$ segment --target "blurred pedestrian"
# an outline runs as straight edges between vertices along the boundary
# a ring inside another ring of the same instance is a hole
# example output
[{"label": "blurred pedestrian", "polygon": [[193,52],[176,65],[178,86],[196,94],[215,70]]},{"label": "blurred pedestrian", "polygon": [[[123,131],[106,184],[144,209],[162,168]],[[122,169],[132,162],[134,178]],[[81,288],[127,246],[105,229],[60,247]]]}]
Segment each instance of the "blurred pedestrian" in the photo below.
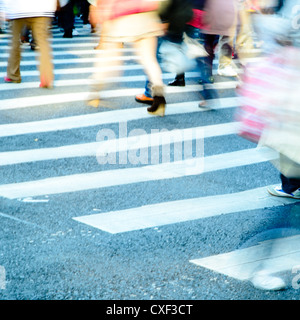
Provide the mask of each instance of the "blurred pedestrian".
[{"label": "blurred pedestrian", "polygon": [[0,34],[6,33],[5,32],[5,19],[6,21],[5,16],[4,7],[3,0],[0,0]]},{"label": "blurred pedestrian", "polygon": [[[193,7],[192,0],[168,0],[161,6],[159,11],[160,17],[163,23],[167,23],[168,27],[164,35],[159,38],[159,44],[157,48],[157,56],[159,63],[159,48],[161,43],[166,40],[172,42],[179,44],[183,42],[183,36],[186,25],[191,19],[193,16]],[[149,104],[151,105],[153,101],[151,90],[151,83],[148,78],[146,81],[144,93],[136,95],[135,98],[136,101],[142,103]],[[184,73],[176,76],[175,82],[177,83],[172,85],[178,85],[185,86]]]},{"label": "blurred pedestrian", "polygon": [[73,7],[74,9],[74,0],[59,0],[60,6],[59,14],[60,18],[61,27],[62,27],[64,31],[63,38],[72,38],[73,36],[74,22],[75,17]]},{"label": "blurred pedestrian", "polygon": [[54,17],[57,5],[57,0],[39,1],[41,0],[29,0],[25,1],[21,0],[4,0],[4,6],[7,17],[12,23],[12,34],[11,47],[8,62],[7,71],[7,75],[5,78],[5,82],[12,83],[20,83],[21,81],[20,63],[21,59],[20,37],[24,26],[29,26],[33,32],[33,36],[39,48],[40,56],[39,54],[40,87],[48,88],[53,86],[53,70],[51,48],[49,41],[49,27],[51,23],[51,19]]},{"label": "blurred pedestrian", "polygon": [[162,81],[162,73],[156,58],[157,42],[157,36],[162,35],[163,31],[161,22],[157,13],[159,1],[137,0],[100,0],[91,12],[91,23],[100,23],[101,27],[100,50],[98,50],[98,58],[95,66],[97,70],[93,76],[93,82],[90,95],[88,98],[88,105],[98,107],[100,103],[100,96],[99,91],[102,89],[106,79],[112,75],[113,71],[120,60],[118,59],[121,54],[121,49],[124,43],[132,43],[137,53],[146,73],[152,84],[153,104],[146,110],[153,115],[164,116],[166,101],[164,95],[164,85]]},{"label": "blurred pedestrian", "polygon": [[[260,145],[267,146],[279,152],[280,157],[274,163],[280,172],[281,185],[269,187],[268,189],[269,193],[275,196],[280,196],[300,199],[300,114],[299,107],[300,95],[298,90],[300,83],[300,43],[299,16],[300,0],[285,0],[284,2],[279,1],[273,10],[273,25],[263,24],[262,34],[267,32],[274,52],[269,55],[277,54],[276,67],[279,71],[275,81],[279,83],[279,87],[274,90],[274,95],[276,91],[276,101],[269,108],[268,112],[270,119],[266,128],[260,140]],[[265,42],[265,47],[268,47],[269,43]]]},{"label": "blurred pedestrian", "polygon": [[[190,37],[196,40],[203,45],[207,53],[205,56],[196,58],[201,74],[201,78],[200,82],[203,86],[201,94],[204,99],[199,103],[199,107],[212,107],[216,105],[218,100],[218,92],[213,86],[214,81],[213,72],[213,62],[215,58],[215,50],[221,36],[231,37],[235,34],[236,22],[236,11],[235,0],[193,0],[194,18],[187,25],[186,33]],[[173,82],[168,85],[185,86],[184,74],[178,74]]]},{"label": "blurred pedestrian", "polygon": [[[260,15],[259,27],[264,39],[264,55],[263,72],[258,75],[259,89],[256,95],[258,110],[263,117],[265,122],[259,142],[259,147],[267,147],[275,151],[279,157],[271,161],[279,171],[281,183],[277,185],[267,187],[268,192],[273,196],[294,199],[300,199],[300,112],[299,108],[300,94],[299,90],[300,80],[300,45],[299,16],[300,0],[285,0],[282,6],[279,2],[280,10],[274,10],[277,6],[270,8],[263,8],[264,14]],[[272,272],[272,266],[268,263],[262,265],[260,270],[254,273],[251,282],[257,288],[263,290],[279,290],[284,289],[288,286],[283,279]],[[276,247],[276,241],[270,246],[276,257],[282,253],[282,246]],[[295,212],[299,217],[299,205],[295,204]],[[299,220],[295,227],[299,228]]]}]

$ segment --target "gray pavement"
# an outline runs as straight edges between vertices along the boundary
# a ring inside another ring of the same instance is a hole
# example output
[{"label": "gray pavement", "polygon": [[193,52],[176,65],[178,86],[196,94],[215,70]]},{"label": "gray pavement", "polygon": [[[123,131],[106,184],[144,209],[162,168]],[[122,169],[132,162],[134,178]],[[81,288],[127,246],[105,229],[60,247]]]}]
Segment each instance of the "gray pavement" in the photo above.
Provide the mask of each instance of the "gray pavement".
[{"label": "gray pavement", "polygon": [[[116,108],[89,108],[84,103],[93,66],[94,49],[99,36],[82,31],[79,19],[76,24],[80,35],[70,39],[63,39],[62,34],[56,27],[53,31],[53,43],[55,70],[55,86],[53,90],[40,90],[35,57],[29,46],[24,46],[21,69],[23,80],[20,84],[6,84],[0,79],[0,178],[0,300],[184,300],[194,305],[200,300],[298,300],[300,296],[298,250],[288,249],[298,241],[298,201],[286,199],[275,199],[267,193],[266,186],[279,183],[279,174],[269,161],[273,157],[268,152],[257,154],[256,145],[235,135],[234,116],[238,101],[235,91],[236,79],[215,76],[221,104],[213,110],[198,109],[201,87],[197,70],[187,73],[186,88],[167,88],[167,111],[164,119],[147,115],[146,106],[134,102],[134,95],[143,91],[145,79],[142,69],[133,58],[125,61],[123,74],[113,80],[104,91],[108,102]],[[275,266],[284,265],[273,272],[285,279],[288,288],[280,291],[263,291],[253,287],[249,277],[240,272],[246,264],[254,270],[273,258]],[[3,80],[7,58],[9,34],[0,35],[0,75]],[[185,157],[190,150],[193,162],[186,158],[180,162],[177,157],[180,149]],[[164,83],[168,83],[175,75],[164,73]],[[230,254],[231,267],[227,270],[225,254]],[[125,46],[124,55],[133,56],[130,46]],[[268,240],[267,253],[260,255]],[[204,265],[204,258],[212,257],[209,264]],[[168,143],[169,133],[176,143]],[[251,248],[252,257],[244,250]]]}]

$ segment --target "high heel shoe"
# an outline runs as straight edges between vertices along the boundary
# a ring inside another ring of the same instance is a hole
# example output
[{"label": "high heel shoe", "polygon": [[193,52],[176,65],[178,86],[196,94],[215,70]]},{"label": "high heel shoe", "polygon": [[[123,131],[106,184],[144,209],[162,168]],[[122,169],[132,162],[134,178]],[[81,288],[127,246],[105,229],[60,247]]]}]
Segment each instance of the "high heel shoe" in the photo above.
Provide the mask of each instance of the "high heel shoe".
[{"label": "high heel shoe", "polygon": [[87,106],[94,107],[94,108],[98,108],[100,104],[100,99],[91,99],[86,102]]},{"label": "high heel shoe", "polygon": [[149,114],[155,115],[159,116],[164,117],[165,113],[165,108],[166,102],[164,97],[154,97],[154,101],[151,107],[148,107],[147,110]]},{"label": "high heel shoe", "polygon": [[148,107],[147,110],[150,114],[157,116],[163,117],[165,115],[166,105],[166,101],[164,95],[164,90],[162,86],[153,86],[152,90],[153,102],[151,106],[152,107]]},{"label": "high heel shoe", "polygon": [[163,95],[163,87],[158,86],[154,86],[152,90],[153,100],[153,102],[151,106],[147,108],[148,113],[159,116],[163,117],[165,115],[165,111],[166,101]]},{"label": "high heel shoe", "polygon": [[100,104],[100,96],[98,92],[91,91],[88,95],[86,99],[86,105],[94,108],[98,108]]}]

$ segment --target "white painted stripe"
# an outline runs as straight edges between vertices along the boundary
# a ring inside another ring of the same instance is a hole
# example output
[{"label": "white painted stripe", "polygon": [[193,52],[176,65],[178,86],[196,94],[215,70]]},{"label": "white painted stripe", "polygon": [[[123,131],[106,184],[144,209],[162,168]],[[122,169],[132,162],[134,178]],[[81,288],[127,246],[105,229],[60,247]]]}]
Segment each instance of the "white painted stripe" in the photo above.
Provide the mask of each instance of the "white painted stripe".
[{"label": "white painted stripe", "polygon": [[[71,93],[56,94],[52,93],[52,94],[27,97],[16,98],[10,99],[5,99],[1,101],[0,110],[21,109],[19,108],[35,107],[44,105],[68,103],[71,102],[86,101],[88,96],[89,96],[90,92],[69,92]],[[144,88],[135,88],[131,89],[125,88],[127,89],[120,89],[101,91],[101,97],[105,99],[107,98],[111,98],[126,97],[131,96],[133,97],[139,93],[144,92]],[[177,93],[191,92],[195,91],[198,92],[201,86],[197,85],[189,85],[184,87],[174,87],[166,86],[165,89],[166,94]],[[237,84],[233,83],[233,87]]]},{"label": "white painted stripe", "polygon": [[[87,74],[91,75],[96,72],[97,72],[97,68],[93,67],[88,67],[84,68],[71,68],[63,69],[65,68],[59,69],[54,69],[54,74],[57,75],[61,75],[78,74],[76,75],[83,74]],[[143,67],[140,65],[134,64],[136,65],[124,65],[107,68],[105,69],[107,70],[122,71],[143,70]],[[39,71],[37,70],[24,70],[26,71],[21,71],[21,73],[22,77],[29,76],[39,76]],[[6,76],[6,72],[0,72],[0,77],[2,77]],[[13,85],[19,85],[17,84],[10,84]]]},{"label": "white painted stripe", "polygon": [[[250,280],[257,271],[263,270],[268,271],[269,274],[274,274],[280,272],[287,271],[291,273],[294,267],[299,266],[300,260],[300,235],[296,235],[290,237],[273,240],[264,241],[255,246],[222,254],[207,257],[199,259],[190,260],[191,263],[234,278],[240,280]],[[269,201],[267,201],[269,206]]]},{"label": "white painted stripe", "polygon": [[[107,78],[105,79],[105,83],[116,83],[141,82],[146,81],[146,75],[138,75],[136,76],[123,76]],[[55,80],[55,88],[59,87],[70,86],[76,86],[80,85],[82,87],[87,86],[91,84],[91,80],[86,78],[76,78],[78,79],[60,80]],[[8,83],[1,84],[0,91],[13,90],[27,89],[32,88],[38,88],[40,82],[22,82],[18,84],[14,84]],[[215,82],[213,86],[216,89],[236,89],[237,81],[223,81],[221,82]],[[199,72],[190,72],[186,73],[186,77],[191,78],[200,78]],[[163,74],[163,79],[174,79],[174,74],[167,73],[169,74]],[[201,90],[202,86],[199,86],[199,90]]]},{"label": "white painted stripe", "polygon": [[[37,133],[40,132],[46,132],[63,130],[67,130],[86,127],[128,121],[150,118],[145,106],[130,109],[110,111],[77,116],[59,118],[46,120],[21,123],[17,123],[0,125],[0,137]],[[190,102],[185,102],[173,104],[168,104],[166,110],[166,115],[186,114],[190,113],[207,111],[207,109],[199,108],[198,105],[199,101],[192,101]],[[238,105],[238,98],[224,98],[220,99],[218,109],[233,108]]]},{"label": "white painted stripe", "polygon": [[[55,68],[55,65],[60,65],[62,64],[67,65],[68,69],[70,66],[70,64],[89,64],[87,63],[93,64],[98,61],[99,61],[99,57],[91,57],[85,58],[79,57],[81,58],[76,58],[70,59],[72,58],[65,59],[67,58],[57,59],[53,59],[52,61]],[[128,56],[124,55],[122,55],[122,56],[103,59],[103,61],[123,61],[121,62],[129,61],[134,60],[132,61],[137,61],[138,57],[133,55]],[[21,60],[20,66],[21,68],[27,66],[37,66],[40,64],[35,60]],[[3,62],[0,62],[0,67],[6,67],[7,65],[7,61]]]},{"label": "white painted stripe", "polygon": [[[53,51],[52,54],[54,57],[57,56],[73,55],[74,56],[90,55],[92,56],[97,54],[97,50],[93,49],[89,49],[85,50],[83,49],[81,50],[73,50]],[[23,50],[22,53],[22,58],[37,57],[39,52],[35,51],[31,51]],[[124,48],[120,49],[116,49],[112,51],[121,52],[132,52],[135,50],[132,48]],[[0,58],[8,58],[9,56],[9,52],[5,52],[7,53],[0,53]]]},{"label": "white painted stripe", "polygon": [[[77,58],[72,58],[53,59],[52,61],[54,65],[59,65],[63,64],[68,66],[68,68],[70,64],[84,64],[82,63],[89,64],[87,63],[93,64],[98,61],[99,61],[100,57],[94,56],[95,57],[82,58],[84,57]],[[122,61],[123,63],[127,61],[138,61],[139,57],[135,55],[120,55],[122,56],[107,58],[102,58],[103,61]],[[21,60],[20,67],[33,66],[39,65],[39,63],[35,60]],[[7,61],[3,61],[5,62],[0,62],[0,67],[6,67],[7,65]],[[259,58],[248,59],[248,62],[254,62],[259,60]],[[212,64],[218,64],[218,61],[214,60]],[[96,52],[97,54],[97,50],[95,50]]]},{"label": "white painted stripe", "polygon": [[5,184],[0,186],[0,196],[6,197],[11,199],[44,195],[56,194],[103,188],[142,182],[177,178],[194,175],[217,170],[221,170],[268,161],[277,158],[277,154],[271,150],[267,149],[258,149],[256,148],[229,153],[210,156],[205,158],[201,157],[181,161],[171,162],[134,168],[111,170],[82,174],[77,174],[66,176],[62,176],[33,181],[19,183]]},{"label": "white painted stripe", "polygon": [[[60,104],[64,103],[82,101],[86,101],[87,97],[89,96],[90,92],[69,92],[71,93],[55,94],[43,95],[37,96],[16,98],[12,99],[6,99],[1,101],[0,111],[1,110],[18,109],[22,108],[33,107],[51,104]],[[132,89],[119,89],[103,91],[101,93],[101,97],[107,98],[130,96],[134,97],[137,94],[143,92],[144,88],[134,88]],[[199,85],[191,85],[183,88],[175,87],[166,87],[166,93],[189,92],[199,90]]]},{"label": "white painted stripe", "polygon": [[[97,45],[94,43],[90,43],[91,47],[93,47],[92,49],[70,50],[57,51],[53,50],[52,54],[54,57],[57,56],[74,55],[72,56],[92,55],[90,56],[97,55],[98,51],[93,48]],[[23,51],[22,52],[22,58],[34,57],[38,56],[38,51],[26,50],[26,44],[25,47]],[[129,46],[128,47],[119,49],[112,49],[113,51],[118,52],[128,53],[135,52],[135,48]],[[9,56],[9,52],[3,52],[5,53],[0,53],[0,58],[8,58]],[[213,63],[218,65],[218,61],[217,56]],[[256,61],[260,58],[259,57],[251,58],[252,59],[257,59],[251,61]],[[239,60],[235,58],[234,62],[239,62]],[[55,39],[56,41],[62,39]],[[68,46],[66,49],[70,47],[72,46]],[[258,53],[257,49],[256,51],[253,51]],[[80,40],[85,40],[85,38],[83,39]],[[86,45],[85,43],[84,48]],[[56,45],[59,46],[59,44]],[[29,45],[28,48],[29,50]]]},{"label": "white painted stripe", "polygon": [[[83,68],[75,67],[77,68],[58,69],[54,69],[54,75],[58,75],[81,74],[87,74],[91,75],[96,72],[97,72],[97,68],[93,67],[89,67]],[[139,70],[143,71],[143,66],[136,64],[132,65],[122,65],[111,67],[106,68],[106,70],[110,71],[123,71],[121,72],[128,71]],[[39,71],[37,70],[26,70],[21,72],[22,76],[22,77],[29,76],[39,76]],[[234,70],[239,74],[243,73],[243,69],[237,68]],[[4,77],[6,76],[6,72],[0,72],[0,77]],[[213,75],[217,75],[218,74],[217,70],[213,70]],[[13,85],[15,84],[10,84]]]},{"label": "white painted stripe", "polygon": [[[82,74],[88,74],[90,75],[96,72],[97,72],[97,68],[93,67],[89,67],[83,68],[75,67],[77,68],[58,69],[54,69],[54,73],[55,75]],[[106,69],[106,70],[119,71],[143,70],[143,66],[136,64],[132,65],[124,65],[107,68]],[[37,70],[26,70],[21,72],[22,76],[22,77],[29,76],[39,76],[39,71]],[[241,74],[244,70],[236,68],[236,72]],[[0,77],[2,77],[6,76],[6,72],[0,72]],[[217,70],[213,70],[213,74],[215,75],[217,74]]]},{"label": "white painted stripe", "polygon": [[[89,47],[92,49],[96,46],[97,46],[99,42],[95,39],[95,42],[86,42],[85,43],[84,38],[78,38],[78,40],[82,40],[82,42],[75,41],[71,41],[67,43],[50,44],[53,49],[67,48],[68,49],[73,47],[80,48],[84,48]],[[4,50],[8,51],[10,48],[10,46],[8,45],[4,45],[0,47]],[[30,46],[28,49],[30,50]],[[24,49],[26,50],[25,47]]]},{"label": "white painted stripe", "polygon": [[149,205],[136,208],[110,212],[82,216],[72,218],[78,221],[113,234],[167,225],[176,223],[180,223],[189,221],[238,212],[282,205],[290,203],[295,200],[272,197],[267,192],[265,187],[236,193],[182,200]]},{"label": "white painted stripe", "polygon": [[63,159],[65,158],[91,156],[96,156],[99,151],[107,153],[122,152],[130,150],[135,150],[157,146],[161,145],[170,141],[174,143],[186,141],[197,138],[206,138],[224,135],[235,134],[236,132],[236,123],[227,123],[223,124],[202,127],[186,128],[188,129],[165,131],[163,130],[157,133],[148,134],[130,137],[124,137],[120,139],[112,139],[100,142],[85,143],[51,148],[46,148],[26,150],[7,152],[0,153],[0,166],[18,164],[28,162]]}]

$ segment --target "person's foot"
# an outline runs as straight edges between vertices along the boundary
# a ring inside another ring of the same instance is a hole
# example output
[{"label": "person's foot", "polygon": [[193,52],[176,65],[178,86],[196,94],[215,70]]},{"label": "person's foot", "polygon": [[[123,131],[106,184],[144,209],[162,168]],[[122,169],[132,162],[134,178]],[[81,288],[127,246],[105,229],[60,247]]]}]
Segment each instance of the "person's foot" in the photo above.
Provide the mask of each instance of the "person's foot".
[{"label": "person's foot", "polygon": [[278,186],[271,186],[267,189],[270,194],[274,196],[281,197],[285,197],[297,199],[300,199],[300,188],[291,193],[287,193],[282,190],[282,186],[280,185],[276,185]]},{"label": "person's foot", "polygon": [[175,78],[174,80],[168,83],[168,86],[181,86],[181,87],[185,86],[185,79],[183,78]]},{"label": "person's foot", "polygon": [[65,31],[64,36],[63,34],[63,38],[73,38],[73,36],[72,31]]},{"label": "person's foot", "polygon": [[232,68],[234,67],[229,66],[225,66],[227,67],[221,68],[218,69],[218,73],[220,76],[231,77],[235,77],[237,76],[237,72]]},{"label": "person's foot", "polygon": [[6,77],[4,77],[4,81],[7,83],[20,83],[21,82],[21,78],[20,80],[14,80],[10,78]]},{"label": "person's foot", "polygon": [[144,94],[140,94],[136,96],[135,99],[137,102],[147,104],[152,105],[153,101],[153,98],[152,97],[148,97]]},{"label": "person's foot", "polygon": [[258,272],[251,280],[252,283],[255,288],[262,290],[271,290],[273,291],[278,290],[282,290],[286,288],[286,284],[285,284],[284,280],[279,277],[267,274],[268,273],[262,272]]}]

